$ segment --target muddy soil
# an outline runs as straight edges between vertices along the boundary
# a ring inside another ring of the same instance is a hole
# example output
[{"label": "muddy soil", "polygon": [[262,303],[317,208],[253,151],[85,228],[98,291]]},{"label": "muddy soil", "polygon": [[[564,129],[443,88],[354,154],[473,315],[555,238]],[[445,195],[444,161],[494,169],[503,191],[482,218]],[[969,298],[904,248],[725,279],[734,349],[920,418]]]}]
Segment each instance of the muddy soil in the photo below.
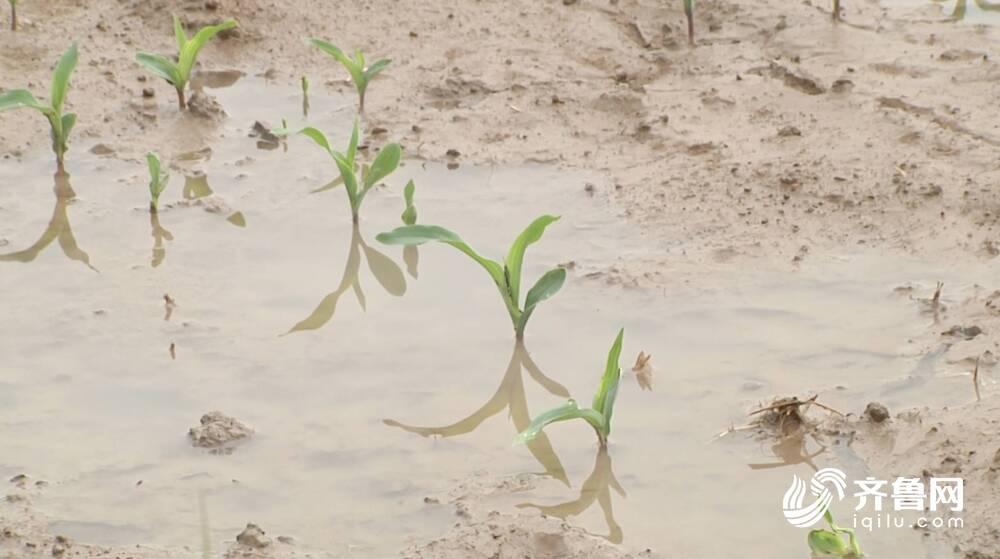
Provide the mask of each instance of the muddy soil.
[{"label": "muddy soil", "polygon": [[[0,31],[0,88],[47,89],[51,65],[71,39],[79,41],[81,56],[67,104],[80,115],[69,156],[69,170],[82,149],[113,162],[137,163],[151,149],[171,160],[195,157],[217,139],[225,117],[210,98],[200,115],[178,115],[172,90],[133,62],[136,49],[167,53],[174,46],[168,13],[175,12],[190,26],[236,17],[241,28],[204,49],[201,69],[239,72],[257,79],[293,85],[307,75],[317,91],[342,96],[349,114],[351,89],[340,67],[299,40],[314,35],[393,59],[393,65],[369,88],[364,125],[377,144],[398,140],[409,158],[472,164],[544,163],[601,175],[586,191],[610,198],[624,223],[655,250],[581,271],[579,276],[614,289],[730,289],[750,268],[792,275],[859,250],[957,272],[934,300],[936,278],[921,275],[885,288],[916,310],[905,351],[911,357],[941,351],[934,370],[964,382],[968,393],[959,409],[929,408],[890,421],[895,445],[888,451],[859,437],[858,453],[878,472],[962,471],[976,497],[961,533],[928,534],[966,559],[1000,556],[996,485],[998,396],[993,374],[1000,338],[1000,285],[988,282],[1000,251],[998,168],[998,29],[948,20],[937,5],[886,8],[871,0],[845,3],[842,24],[831,24],[826,2],[708,0],[698,4],[697,46],[687,47],[681,3],[644,0],[421,2],[385,0],[358,2],[231,0],[26,0],[19,5],[21,32]],[[566,523],[474,508],[442,539],[415,543],[402,554],[421,557],[467,557],[471,548],[515,556],[642,556],[642,541],[621,549]],[[54,545],[69,545],[66,556],[196,557],[200,550],[95,547],[57,540],[48,519],[31,505],[41,486],[13,489],[1,513],[0,552],[12,557],[52,556]],[[0,114],[0,165],[16,165],[49,148],[45,120],[27,110]],[[921,370],[896,372],[903,392],[887,388],[893,415],[928,384]],[[234,530],[232,556],[296,556],[300,549],[275,539],[268,546],[240,549]],[[670,389],[669,356],[658,353],[657,391]],[[979,360],[982,401],[976,404],[970,372]],[[227,216],[238,213],[224,202],[200,202]],[[439,500],[465,511],[458,496]],[[702,418],[723,430],[727,418]],[[849,411],[860,415],[867,401],[857,401]],[[509,540],[504,552],[488,546]]]}]

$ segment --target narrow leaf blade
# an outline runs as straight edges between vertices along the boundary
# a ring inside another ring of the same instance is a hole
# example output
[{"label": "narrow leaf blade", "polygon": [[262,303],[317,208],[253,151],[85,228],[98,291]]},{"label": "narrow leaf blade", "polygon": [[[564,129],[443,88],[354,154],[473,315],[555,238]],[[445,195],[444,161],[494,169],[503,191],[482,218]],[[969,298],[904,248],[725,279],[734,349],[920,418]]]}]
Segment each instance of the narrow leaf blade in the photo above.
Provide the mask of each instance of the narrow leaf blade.
[{"label": "narrow leaf blade", "polygon": [[365,70],[365,75],[366,81],[369,81],[376,75],[386,68],[392,61],[388,59],[382,59],[377,61],[370,66]]},{"label": "narrow leaf blade", "polygon": [[529,291],[526,297],[524,311],[526,313],[530,312],[539,303],[553,296],[561,289],[565,282],[566,276],[566,270],[562,268],[555,268],[542,276]]},{"label": "narrow leaf blade", "polygon": [[528,246],[540,240],[546,228],[559,219],[559,216],[543,215],[535,220],[521,233],[510,247],[505,263],[508,272],[511,298],[516,303],[520,303],[519,292],[524,256]]},{"label": "narrow leaf blade", "polygon": [[198,31],[185,45],[179,54],[178,64],[177,68],[181,79],[186,83],[199,53],[208,41],[220,32],[234,28],[238,25],[235,20],[229,19],[217,25],[207,26]]},{"label": "narrow leaf blade", "polygon": [[153,73],[174,86],[178,86],[182,81],[177,67],[174,63],[162,56],[156,54],[140,52],[136,56],[136,60]]},{"label": "narrow leaf blade", "polygon": [[397,169],[401,156],[401,147],[397,144],[393,143],[385,146],[380,150],[367,175],[365,181],[365,189],[370,188]]},{"label": "narrow leaf blade", "polygon": [[497,262],[481,256],[476,252],[455,233],[440,226],[428,225],[407,225],[388,232],[377,234],[376,239],[384,244],[393,245],[418,245],[433,241],[443,242],[452,246],[469,256],[487,270],[494,282],[499,286],[504,284],[503,271],[501,265]]},{"label": "narrow leaf blade", "polygon": [[624,327],[619,332],[609,352],[604,373],[599,387],[594,397],[592,408],[602,415],[610,429],[610,421],[621,375],[621,369],[619,363],[624,332]]},{"label": "narrow leaf blade", "polygon": [[78,50],[76,44],[73,44],[61,57],[56,67],[53,77],[51,88],[51,97],[50,102],[52,107],[56,113],[61,113],[62,108],[68,88],[70,76],[78,62]]},{"label": "narrow leaf blade", "polygon": [[0,95],[0,111],[21,107],[29,107],[37,110],[47,115],[53,112],[51,107],[43,104],[36,99],[32,93],[25,89],[9,90]]},{"label": "narrow leaf blade", "polygon": [[602,422],[599,415],[592,410],[579,408],[577,404],[573,399],[569,399],[563,404],[547,411],[535,417],[527,428],[517,435],[514,444],[526,443],[534,439],[550,424],[580,418],[585,420],[598,430],[602,429]]}]

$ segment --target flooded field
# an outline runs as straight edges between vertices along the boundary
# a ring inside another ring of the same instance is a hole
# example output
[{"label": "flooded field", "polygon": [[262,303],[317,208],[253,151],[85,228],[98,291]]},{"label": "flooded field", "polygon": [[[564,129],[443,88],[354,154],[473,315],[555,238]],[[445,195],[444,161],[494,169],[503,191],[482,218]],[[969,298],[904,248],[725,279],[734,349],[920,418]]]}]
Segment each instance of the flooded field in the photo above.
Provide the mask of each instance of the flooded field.
[{"label": "flooded field", "polygon": [[[38,502],[53,519],[52,531],[98,544],[148,543],[170,547],[199,546],[199,495],[203,495],[216,547],[251,521],[337,556],[383,556],[449,526],[454,513],[435,497],[470,475],[539,476],[526,490],[493,499],[490,507],[540,509],[607,539],[695,555],[726,533],[727,543],[751,554],[792,554],[802,546],[779,514],[760,514],[761,506],[774,509],[792,471],[808,477],[813,459],[854,468],[863,461],[805,439],[800,448],[782,448],[740,437],[712,440],[774,394],[818,394],[825,404],[856,413],[871,399],[895,406],[962,404],[973,397],[968,380],[948,376],[943,362],[929,363],[915,339],[934,321],[901,286],[928,297],[936,280],[958,288],[976,280],[966,271],[860,249],[806,264],[793,273],[729,272],[723,289],[666,281],[662,288],[644,287],[620,271],[624,264],[657,252],[684,252],[684,239],[660,243],[627,226],[597,176],[545,166],[459,166],[411,159],[366,201],[360,225],[352,228],[343,187],[322,191],[336,173],[330,161],[302,137],[277,150],[258,150],[246,131],[254,120],[280,120],[300,103],[293,90],[250,77],[213,92],[230,114],[222,138],[181,163],[154,219],[143,206],[147,192],[141,163],[79,155],[69,178],[53,180],[43,151],[2,167],[0,181],[19,185],[0,194],[0,235],[5,241],[0,283],[9,314],[2,327],[4,436],[0,445],[0,473],[55,481]],[[441,245],[423,245],[407,256],[373,237],[400,224],[402,181],[415,181],[419,220],[458,230],[485,255],[501,254],[526,221],[547,210],[563,216],[528,254],[528,278],[560,263],[570,271],[566,289],[537,311],[522,345],[517,344],[490,280],[463,256]],[[589,399],[615,330],[626,328],[625,366],[640,349],[654,355],[654,390],[642,392],[632,376],[624,379],[612,445],[601,452],[583,425],[557,425],[532,445],[512,447],[513,438],[536,413],[570,396]],[[253,438],[222,456],[191,447],[184,435],[203,413],[218,408],[255,428]],[[350,126],[346,99],[314,96],[314,119],[341,142]],[[917,553],[922,544],[915,533],[866,537],[868,550]]]},{"label": "flooded field", "polygon": [[[0,35],[1,92],[43,84],[64,46],[40,48],[38,36],[91,33],[108,42],[111,15],[119,9],[125,45],[83,46],[67,106],[81,115],[58,175],[45,119],[26,110],[0,113],[0,483],[0,558],[132,556],[136,559],[346,557],[602,557],[809,557],[808,532],[787,522],[789,483],[835,467],[851,479],[962,476],[966,483],[966,531],[859,527],[850,495],[831,507],[841,526],[855,528],[867,558],[983,559],[997,548],[997,365],[1000,300],[997,278],[995,106],[988,95],[999,73],[989,25],[1000,9],[980,1],[848,3],[837,25],[825,3],[785,8],[766,1],[756,13],[722,0],[699,3],[692,47],[680,7],[629,1],[503,5],[414,5],[412,29],[392,29],[393,45],[365,30],[353,38],[370,53],[391,53],[393,66],[372,83],[363,115],[345,71],[330,58],[309,62],[270,33],[334,33],[311,20],[324,6],[194,2],[100,2],[105,11],[68,2],[22,9],[21,31]],[[520,341],[494,281],[469,257],[440,241],[402,248],[375,238],[404,224],[404,185],[413,180],[416,224],[447,227],[485,257],[501,261],[518,235],[539,215],[560,216],[526,252],[522,293],[550,269],[565,270],[565,286],[535,309]],[[179,111],[173,89],[130,61],[136,43],[174,46],[162,15],[182,8],[187,26],[217,22],[222,11],[240,16],[240,33],[218,38],[190,78],[186,111]],[[606,448],[585,421],[556,422],[528,444],[514,444],[533,418],[571,398],[589,407],[616,334],[623,328],[622,379]],[[357,117],[364,175],[393,141],[403,149],[399,167],[368,193],[355,224],[335,158],[306,135],[272,133],[311,126],[327,134],[332,151],[347,147]],[[146,152],[156,150],[171,178],[152,213]],[[346,21],[394,22],[387,3],[375,10],[344,6]],[[581,31],[594,34],[594,49],[573,46]],[[248,522],[266,530],[270,543],[260,545]],[[631,367],[645,353],[652,368]]]}]

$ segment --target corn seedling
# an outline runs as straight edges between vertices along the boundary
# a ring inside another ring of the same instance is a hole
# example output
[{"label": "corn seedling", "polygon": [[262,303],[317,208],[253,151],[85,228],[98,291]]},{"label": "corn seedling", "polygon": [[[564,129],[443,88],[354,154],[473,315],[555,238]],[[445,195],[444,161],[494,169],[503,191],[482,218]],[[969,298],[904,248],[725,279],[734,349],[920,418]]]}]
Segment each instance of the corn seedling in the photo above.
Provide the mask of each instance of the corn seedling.
[{"label": "corn seedling", "polygon": [[186,109],[187,104],[185,94],[185,88],[188,82],[200,51],[210,39],[220,32],[236,27],[236,21],[229,19],[217,25],[204,27],[189,39],[179,18],[174,14],[173,19],[175,36],[178,49],[177,64],[163,56],[156,54],[141,52],[136,55],[136,60],[150,71],[175,87],[180,110]]},{"label": "corn seedling", "polygon": [[[858,559],[863,556],[853,529],[842,528],[836,525],[831,514],[828,510],[823,517],[830,526],[830,530],[820,529],[809,531],[807,541],[814,557],[845,559]],[[843,538],[847,535],[847,541]]]},{"label": "corn seedling", "polygon": [[8,0],[11,8],[11,31],[17,31],[18,24],[17,13],[17,8],[18,0]]},{"label": "corn seedling", "polygon": [[[485,403],[469,416],[448,425],[430,427],[405,424],[392,419],[385,419],[382,423],[425,437],[439,437],[446,438],[464,435],[474,431],[489,419],[502,413],[509,418],[517,432],[527,429],[531,422],[530,412],[528,408],[524,376],[525,372],[544,389],[554,395],[565,398],[569,396],[568,390],[562,385],[544,374],[531,357],[522,341],[517,341],[502,380],[495,392]],[[548,475],[569,487],[570,483],[563,466],[546,435],[543,433],[534,439],[525,443],[528,449]]]},{"label": "corn seedling", "polygon": [[52,148],[56,156],[58,173],[65,174],[64,157],[65,153],[68,149],[68,138],[76,122],[77,117],[76,113],[63,113],[63,107],[69,85],[69,79],[78,61],[78,51],[75,43],[61,57],[54,71],[51,87],[51,96],[47,105],[37,100],[32,93],[24,89],[11,90],[0,95],[0,111],[22,107],[30,107],[42,113],[49,120],[52,142]]},{"label": "corn seedling", "polygon": [[694,0],[684,0],[684,10],[687,22],[688,36],[690,45],[694,45],[694,22],[693,18],[694,16]]},{"label": "corn seedling", "polygon": [[522,266],[527,246],[539,241],[548,225],[558,220],[557,216],[543,215],[532,222],[514,241],[503,264],[480,255],[453,232],[442,227],[430,225],[409,225],[375,236],[380,242],[392,245],[418,245],[431,241],[438,241],[452,246],[470,257],[482,266],[492,278],[502,297],[513,325],[517,339],[523,339],[526,324],[539,303],[556,294],[564,284],[566,272],[563,268],[555,268],[544,274],[527,293],[522,307],[520,301]]},{"label": "corn seedling", "polygon": [[150,188],[150,210],[153,214],[158,212],[158,199],[167,186],[170,176],[168,172],[161,170],[161,163],[158,157],[155,153],[150,152],[146,155],[150,176],[149,190]]},{"label": "corn seedling", "polygon": [[581,409],[573,399],[536,417],[527,428],[520,433],[514,442],[518,443],[527,442],[538,436],[546,426],[553,423],[575,419],[583,419],[592,426],[598,437],[601,447],[606,447],[611,430],[612,413],[620,382],[621,370],[619,362],[624,331],[622,328],[615,340],[608,355],[606,367],[598,389],[594,396],[591,408]]},{"label": "corn seedling", "polygon": [[371,80],[389,65],[392,60],[386,59],[381,59],[375,62],[371,66],[365,67],[365,59],[361,51],[356,49],[353,59],[334,45],[321,39],[311,38],[309,43],[333,57],[347,69],[359,95],[359,111],[364,112],[366,90]]},{"label": "corn seedling", "polygon": [[[397,169],[401,156],[401,147],[395,143],[386,145],[382,148],[370,166],[362,166],[360,181],[356,173],[357,165],[356,157],[359,135],[358,123],[356,119],[346,154],[334,151],[325,135],[316,128],[307,127],[297,132],[308,137],[325,150],[333,158],[340,172],[340,180],[330,188],[342,183],[345,187],[349,200],[354,224],[359,222],[359,211],[365,197],[376,184]],[[280,129],[272,131],[279,135],[289,135],[288,129]]]}]

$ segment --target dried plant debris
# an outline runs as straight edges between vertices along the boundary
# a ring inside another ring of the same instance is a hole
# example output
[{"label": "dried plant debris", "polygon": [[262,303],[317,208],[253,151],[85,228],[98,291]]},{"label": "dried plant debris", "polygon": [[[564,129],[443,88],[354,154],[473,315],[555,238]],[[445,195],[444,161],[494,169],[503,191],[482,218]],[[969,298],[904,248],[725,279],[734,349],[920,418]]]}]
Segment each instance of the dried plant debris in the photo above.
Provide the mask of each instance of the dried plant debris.
[{"label": "dried plant debris", "polygon": [[816,424],[805,416],[812,405],[816,406],[843,417],[842,413],[817,401],[819,395],[814,395],[809,398],[802,400],[797,397],[786,397],[776,399],[770,404],[749,413],[750,417],[757,416],[751,424],[779,434],[784,435],[795,433],[801,430],[814,428]]},{"label": "dried plant debris", "polygon": [[652,390],[653,377],[654,369],[650,363],[651,355],[641,351],[640,352],[632,369],[640,387],[644,390]]}]

